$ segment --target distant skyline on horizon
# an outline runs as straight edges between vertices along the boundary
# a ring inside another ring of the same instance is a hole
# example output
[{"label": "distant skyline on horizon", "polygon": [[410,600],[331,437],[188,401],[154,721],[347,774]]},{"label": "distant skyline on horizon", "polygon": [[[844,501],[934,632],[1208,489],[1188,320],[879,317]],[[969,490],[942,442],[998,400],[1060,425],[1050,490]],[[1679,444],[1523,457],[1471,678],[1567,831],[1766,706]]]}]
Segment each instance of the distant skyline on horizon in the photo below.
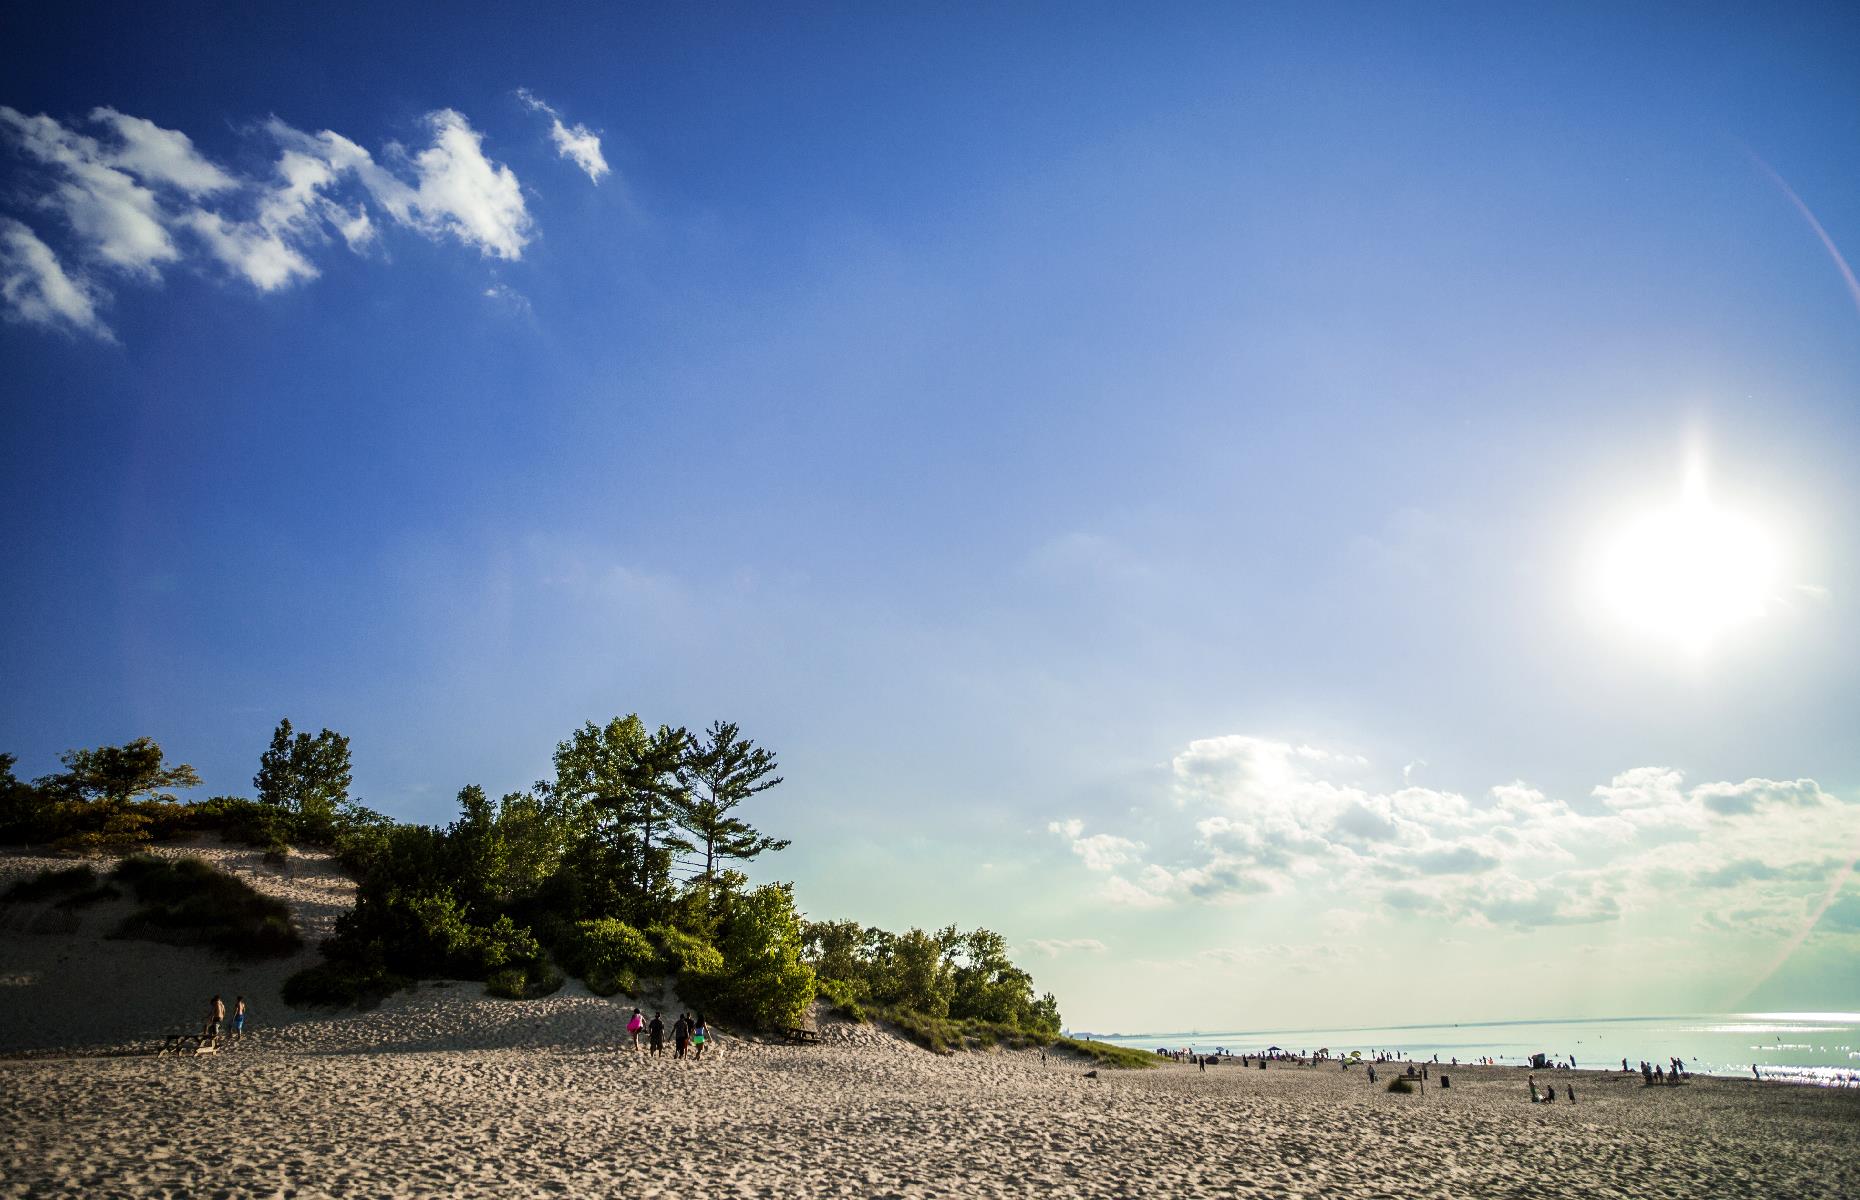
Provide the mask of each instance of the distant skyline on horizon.
[{"label": "distant skyline on horizon", "polygon": [[1072,1028],[1274,1028],[1509,1019],[1522,1011],[1631,1014],[1860,1008],[1860,620],[1860,290],[1846,256],[1860,245],[1860,13],[1847,6],[1294,7],[1018,5],[960,14],[927,6],[563,6],[544,18],[261,5],[235,15],[109,4],[0,14],[0,402],[5,412],[0,748],[37,777],[65,750],[151,736],[206,779],[197,795],[244,794],[277,719],[352,737],[357,798],[406,821],[448,822],[459,788],[527,789],[578,724],[622,714],[697,729],[721,717],[779,756],[786,784],[751,803],[751,820],[795,844],[756,863],[816,919],[999,929]]}]

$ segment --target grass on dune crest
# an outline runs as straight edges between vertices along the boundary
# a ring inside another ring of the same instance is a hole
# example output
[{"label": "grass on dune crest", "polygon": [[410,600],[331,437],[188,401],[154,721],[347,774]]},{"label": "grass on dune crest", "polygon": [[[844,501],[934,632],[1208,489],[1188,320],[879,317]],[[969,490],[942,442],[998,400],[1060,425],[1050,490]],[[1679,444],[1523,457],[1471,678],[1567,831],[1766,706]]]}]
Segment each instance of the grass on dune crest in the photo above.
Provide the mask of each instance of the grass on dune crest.
[{"label": "grass on dune crest", "polygon": [[914,1043],[941,1055],[1000,1046],[1010,1049],[1046,1048],[1076,1055],[1100,1065],[1121,1068],[1146,1068],[1154,1065],[1154,1056],[1143,1051],[978,1020],[959,1020],[933,1016],[897,1007],[874,1007],[855,1010],[857,1019],[870,1019],[889,1026]]}]

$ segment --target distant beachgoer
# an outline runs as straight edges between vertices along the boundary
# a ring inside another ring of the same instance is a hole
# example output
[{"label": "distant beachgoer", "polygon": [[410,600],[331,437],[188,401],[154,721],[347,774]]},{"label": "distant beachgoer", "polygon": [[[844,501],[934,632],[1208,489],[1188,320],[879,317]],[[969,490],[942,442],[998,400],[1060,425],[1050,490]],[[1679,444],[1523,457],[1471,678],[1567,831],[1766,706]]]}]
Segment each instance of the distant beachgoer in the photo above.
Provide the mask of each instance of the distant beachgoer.
[{"label": "distant beachgoer", "polygon": [[1628,1061],[1625,1057],[1621,1060],[1622,1070],[1624,1073],[1629,1070]]},{"label": "distant beachgoer", "polygon": [[664,1041],[665,1027],[660,1013],[655,1012],[648,1029],[651,1052],[655,1055],[662,1055],[664,1050]]},{"label": "distant beachgoer", "polygon": [[205,1028],[205,1036],[210,1039],[217,1038],[221,1026],[225,1018],[226,1010],[222,997],[216,993],[210,1001],[209,1012]]},{"label": "distant beachgoer", "polygon": [[244,996],[238,996],[236,1000],[232,1018],[232,1035],[235,1040],[242,1039],[247,1013],[247,1006]]},{"label": "distant beachgoer", "polygon": [[1533,1104],[1540,1103],[1542,1098],[1534,1079],[1534,1075],[1526,1076],[1529,1087],[1530,1097]]},{"label": "distant beachgoer", "polygon": [[1665,1078],[1663,1068],[1655,1066],[1653,1072],[1653,1078],[1656,1083],[1663,1083]]},{"label": "distant beachgoer", "polygon": [[636,1053],[642,1049],[641,1036],[646,1023],[640,1009],[635,1007],[626,1024],[626,1028],[630,1036],[632,1048]]},{"label": "distant beachgoer", "polygon": [[1752,1066],[1753,1077],[1760,1081],[1761,1077],[1757,1064],[1753,1063]]},{"label": "distant beachgoer", "polygon": [[1576,1069],[1577,1063],[1575,1056],[1572,1053],[1569,1057],[1569,1061],[1570,1069]]},{"label": "distant beachgoer", "polygon": [[688,1014],[681,1013],[673,1027],[674,1047],[674,1059],[683,1059],[689,1044],[691,1029]]},{"label": "distant beachgoer", "polygon": [[709,1040],[709,1029],[701,1014],[695,1020],[692,1032],[692,1040],[695,1050],[695,1058],[701,1060],[706,1044]]},{"label": "distant beachgoer", "polygon": [[1553,1104],[1556,1099],[1556,1094],[1555,1087],[1552,1085],[1547,1087],[1544,1102]]},{"label": "distant beachgoer", "polygon": [[1573,1086],[1566,1086],[1566,1098],[1568,1103],[1573,1104],[1576,1102]]},{"label": "distant beachgoer", "polygon": [[1372,1064],[1367,1067],[1367,1074],[1368,1082],[1374,1084],[1377,1080],[1377,1074],[1374,1065]]}]

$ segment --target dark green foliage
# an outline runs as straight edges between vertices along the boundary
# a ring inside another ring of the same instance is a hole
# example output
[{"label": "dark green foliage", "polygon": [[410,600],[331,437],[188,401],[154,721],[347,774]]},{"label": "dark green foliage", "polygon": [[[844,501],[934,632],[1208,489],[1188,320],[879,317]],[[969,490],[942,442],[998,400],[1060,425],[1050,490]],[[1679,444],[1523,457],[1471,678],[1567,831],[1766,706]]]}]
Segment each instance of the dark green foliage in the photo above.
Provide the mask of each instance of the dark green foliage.
[{"label": "dark green foliage", "polygon": [[55,787],[68,790],[82,800],[122,805],[143,796],[170,805],[178,801],[167,789],[199,786],[199,774],[188,764],[166,765],[161,746],[144,736],[121,746],[71,750],[60,757],[67,771],[49,781]]},{"label": "dark green foliage", "polygon": [[663,973],[665,965],[651,941],[640,931],[620,920],[608,918],[600,920],[576,922],[566,938],[560,956],[563,965],[586,982],[587,986],[597,995],[608,996],[620,993],[637,994],[639,976]]},{"label": "dark green foliage", "polygon": [[142,906],[125,918],[115,936],[184,945],[210,946],[236,958],[251,959],[287,956],[302,948],[302,941],[291,923],[288,905],[260,894],[242,881],[218,871],[199,858],[165,859],[138,854],[121,862],[112,877],[131,890]]},{"label": "dark green foliage", "polygon": [[1416,1090],[1407,1078],[1397,1076],[1390,1081],[1386,1089],[1389,1093],[1410,1094]]},{"label": "dark green foliage", "polygon": [[13,770],[18,760],[14,754],[0,754],[0,843],[49,841],[64,835],[65,831],[57,821],[58,797],[46,789],[18,779]]},{"label": "dark green foliage", "polygon": [[512,999],[534,999],[551,994],[560,988],[565,981],[564,974],[545,964],[540,966],[507,968],[494,973],[486,982],[486,992],[497,997]]},{"label": "dark green foliage", "polygon": [[34,902],[97,887],[98,877],[92,866],[82,865],[69,868],[44,870],[30,878],[14,883],[0,899],[5,901]]},{"label": "dark green foliage", "polygon": [[834,1014],[850,1020],[863,1023],[869,1020],[869,1014],[857,998],[853,985],[842,978],[817,978],[817,994],[825,1001]]},{"label": "dark green foliage", "polygon": [[120,889],[105,883],[65,897],[57,901],[53,907],[61,909],[75,909],[86,908],[99,903],[122,898],[123,894]]},{"label": "dark green foliage", "polygon": [[369,1003],[409,986],[412,981],[391,974],[382,969],[348,961],[329,960],[295,973],[283,985],[282,998],[286,1004],[295,1007],[323,1006],[346,1007]]},{"label": "dark green foliage", "polygon": [[788,885],[770,884],[734,898],[729,906],[718,949],[728,969],[718,997],[725,1012],[762,1028],[798,1025],[815,996],[815,974],[802,959],[801,921],[793,906],[792,890]]},{"label": "dark green foliage", "polygon": [[[729,865],[786,847],[737,816],[743,803],[779,785],[776,759],[726,722],[713,722],[702,738],[631,715],[581,727],[556,747],[554,779],[494,802],[476,785],[460,790],[458,819],[445,828],[401,824],[350,801],[349,742],[326,728],[314,737],[280,721],[253,780],[259,799],[223,797],[181,806],[160,789],[198,783],[191,767],[164,765],[160,748],[148,740],[65,755],[66,773],[27,785],[13,777],[11,756],[0,756],[0,836],[70,845],[130,844],[149,838],[208,832],[264,849],[268,861],[286,865],[293,844],[327,847],[358,880],[357,901],[324,947],[325,963],[291,977],[285,997],[292,1004],[357,1004],[428,977],[484,980],[492,995],[543,996],[562,985],[561,964],[600,994],[636,993],[645,979],[670,974],[685,1002],[719,1017],[762,1026],[800,1024],[818,990],[847,1016],[883,1009],[936,1045],[1051,1037],[1060,1025],[1053,998],[1034,999],[1030,978],[1007,959],[1004,940],[987,930],[889,933],[848,922],[805,925],[787,885],[756,886]],[[143,904],[124,924],[124,935],[214,945],[241,954],[287,953],[298,944],[284,908],[264,912],[190,867],[134,858],[118,871]],[[112,894],[93,880],[71,884],[69,904],[92,903]]]},{"label": "dark green foliage", "polygon": [[703,879],[712,880],[724,861],[752,859],[767,851],[784,849],[789,841],[767,837],[733,814],[743,802],[782,783],[773,754],[740,737],[736,724],[717,721],[707,730],[703,741],[690,741],[682,768],[690,786],[678,811],[678,819],[703,855]]},{"label": "dark green foliage", "polygon": [[1020,1036],[1049,1039],[1057,1035],[1062,1024],[1053,996],[1034,997],[1031,977],[1008,960],[1004,938],[983,928],[964,935],[951,926],[932,934],[916,928],[899,935],[847,921],[807,923],[802,932],[808,960],[819,979],[819,990],[843,1010],[852,1007],[880,1012],[923,1045],[944,1049],[974,1038],[994,1039],[990,1029],[1009,1030]]},{"label": "dark green foliage", "polygon": [[260,802],[315,822],[333,822],[338,812],[349,804],[348,790],[352,779],[349,739],[326,728],[318,734],[295,733],[288,718],[279,722],[268,749],[263,753],[253,783]]}]

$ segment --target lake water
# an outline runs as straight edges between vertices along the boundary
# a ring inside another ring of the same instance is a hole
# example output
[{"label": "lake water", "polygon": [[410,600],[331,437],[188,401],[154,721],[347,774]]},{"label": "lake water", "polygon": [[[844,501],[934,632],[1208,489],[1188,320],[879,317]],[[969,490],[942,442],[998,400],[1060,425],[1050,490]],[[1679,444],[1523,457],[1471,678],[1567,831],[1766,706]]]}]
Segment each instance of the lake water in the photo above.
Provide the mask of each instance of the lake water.
[{"label": "lake water", "polygon": [[1683,1059],[1690,1071],[1749,1077],[1754,1063],[1764,1077],[1839,1086],[1860,1086],[1860,1012],[1804,1012],[1489,1022],[1357,1028],[1287,1029],[1077,1035],[1143,1049],[1187,1047],[1200,1052],[1258,1053],[1272,1046],[1303,1054],[1325,1047],[1334,1055],[1386,1053],[1409,1060],[1469,1061],[1489,1056],[1503,1065],[1524,1065],[1532,1054],[1544,1053],[1566,1064],[1572,1054],[1581,1069],[1618,1068],[1623,1057],[1635,1066],[1643,1059],[1663,1067],[1672,1056]]}]

